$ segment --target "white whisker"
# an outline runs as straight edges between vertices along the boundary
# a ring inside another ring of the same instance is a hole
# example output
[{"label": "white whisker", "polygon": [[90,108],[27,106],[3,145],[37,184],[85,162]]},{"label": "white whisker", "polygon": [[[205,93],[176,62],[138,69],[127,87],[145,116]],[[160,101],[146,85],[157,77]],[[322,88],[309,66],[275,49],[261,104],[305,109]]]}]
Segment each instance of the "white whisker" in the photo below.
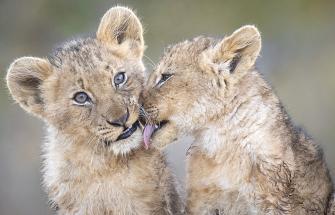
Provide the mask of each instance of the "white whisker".
[{"label": "white whisker", "polygon": [[149,60],[149,62],[152,67],[152,69],[156,67],[156,65],[153,60],[149,57],[145,55],[144,56],[145,58]]}]

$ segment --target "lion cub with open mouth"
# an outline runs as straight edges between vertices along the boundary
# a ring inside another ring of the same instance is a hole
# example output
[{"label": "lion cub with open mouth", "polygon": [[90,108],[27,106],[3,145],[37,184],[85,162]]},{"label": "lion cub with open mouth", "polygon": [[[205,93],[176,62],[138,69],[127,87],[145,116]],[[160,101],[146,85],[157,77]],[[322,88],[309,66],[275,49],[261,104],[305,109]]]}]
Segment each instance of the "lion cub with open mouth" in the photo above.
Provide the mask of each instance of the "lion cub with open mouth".
[{"label": "lion cub with open mouth", "polygon": [[187,213],[195,214],[325,214],[333,187],[321,148],[302,131],[293,125],[276,95],[254,67],[255,62],[261,48],[261,36],[254,26],[244,26],[222,40],[217,40],[206,37],[200,37],[174,45],[168,49],[155,70],[150,76],[147,87],[143,94],[144,106],[151,125],[145,126],[144,139],[148,145],[152,134],[153,145],[162,147],[176,139],[180,134],[194,134],[195,140],[188,154],[187,193]]},{"label": "lion cub with open mouth", "polygon": [[28,112],[44,120],[48,127],[48,135],[43,147],[44,155],[43,183],[54,207],[58,209],[58,214],[125,214],[181,214],[182,204],[174,185],[174,180],[166,164],[165,158],[156,150],[144,150],[142,143],[142,135],[138,121],[139,109],[138,100],[144,81],[144,66],[142,62],[144,47],[142,26],[135,14],[129,9],[121,7],[116,7],[111,9],[103,16],[95,38],[80,39],[69,42],[57,49],[53,55],[48,59],[29,57],[20,58],[13,62],[8,70],[7,83],[13,98]]}]

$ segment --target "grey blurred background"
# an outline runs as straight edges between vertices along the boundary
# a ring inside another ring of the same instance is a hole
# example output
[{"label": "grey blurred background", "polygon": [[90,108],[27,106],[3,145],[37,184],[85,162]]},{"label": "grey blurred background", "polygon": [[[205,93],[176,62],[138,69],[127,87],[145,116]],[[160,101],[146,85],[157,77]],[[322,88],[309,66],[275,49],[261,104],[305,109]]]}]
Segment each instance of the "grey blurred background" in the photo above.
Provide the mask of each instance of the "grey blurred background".
[{"label": "grey blurred background", "polygon": [[[148,47],[145,54],[156,63],[164,48],[169,44],[202,34],[220,37],[231,32],[244,24],[254,24],[262,31],[263,43],[262,55],[258,60],[258,66],[266,78],[271,83],[295,122],[307,129],[312,136],[323,146],[332,175],[335,169],[334,145],[335,131],[335,1],[292,0],[272,1],[234,1],[168,0],[164,1],[152,0],[142,1],[138,0],[124,1],[52,0],[48,1],[38,0],[0,0],[0,71],[1,75],[0,90],[0,215],[41,214],[53,214],[48,208],[46,196],[40,186],[41,177],[40,170],[41,165],[40,148],[43,138],[43,123],[25,113],[10,98],[3,80],[9,65],[15,58],[22,56],[46,56],[56,44],[73,37],[95,32],[100,18],[108,8],[117,4],[135,8],[145,27],[145,39]],[[168,149],[169,159],[172,166],[179,179],[183,181],[185,150],[191,139],[186,137],[181,144],[175,144]],[[145,59],[148,71],[152,68],[150,60]]]}]

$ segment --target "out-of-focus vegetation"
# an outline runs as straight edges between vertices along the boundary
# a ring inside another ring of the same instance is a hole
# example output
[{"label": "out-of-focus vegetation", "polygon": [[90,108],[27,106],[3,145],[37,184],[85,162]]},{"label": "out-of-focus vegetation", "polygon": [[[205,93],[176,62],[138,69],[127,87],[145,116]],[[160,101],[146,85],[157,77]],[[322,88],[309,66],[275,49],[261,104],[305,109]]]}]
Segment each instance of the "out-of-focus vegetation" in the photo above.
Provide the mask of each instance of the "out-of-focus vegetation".
[{"label": "out-of-focus vegetation", "polygon": [[[107,9],[117,4],[129,6],[135,9],[145,25],[146,55],[156,63],[164,48],[169,44],[202,34],[220,37],[245,24],[254,24],[262,31],[263,43],[262,55],[258,61],[258,66],[265,76],[273,85],[295,122],[304,126],[315,139],[322,144],[331,170],[335,171],[335,94],[335,1],[292,0],[274,1],[259,0],[253,1],[238,1],[166,0],[162,1],[152,0],[115,1],[61,0],[32,0],[28,1],[12,0],[0,0],[0,72],[2,80],[10,63],[17,57],[28,55],[33,56],[46,56],[56,44],[72,37],[95,32],[100,18]],[[40,185],[40,167],[41,163],[40,148],[43,138],[43,123],[25,113],[10,99],[4,82],[0,81],[0,214],[6,215],[19,214],[52,214],[47,205],[47,199]],[[183,167],[179,164],[183,159],[183,150],[175,151],[176,144],[169,151],[171,161],[178,176],[183,177]],[[149,72],[152,67],[149,59],[145,59]]]}]

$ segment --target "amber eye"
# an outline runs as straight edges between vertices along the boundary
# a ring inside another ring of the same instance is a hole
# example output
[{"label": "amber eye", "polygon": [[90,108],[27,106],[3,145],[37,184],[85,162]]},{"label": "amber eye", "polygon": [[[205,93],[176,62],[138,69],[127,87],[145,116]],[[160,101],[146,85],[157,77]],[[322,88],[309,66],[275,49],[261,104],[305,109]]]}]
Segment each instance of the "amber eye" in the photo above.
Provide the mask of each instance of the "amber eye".
[{"label": "amber eye", "polygon": [[79,105],[84,105],[90,102],[91,101],[89,96],[84,92],[77,92],[74,96],[73,100]]},{"label": "amber eye", "polygon": [[116,87],[118,87],[126,82],[127,77],[126,76],[125,72],[121,72],[117,73],[114,77],[114,83]]}]

